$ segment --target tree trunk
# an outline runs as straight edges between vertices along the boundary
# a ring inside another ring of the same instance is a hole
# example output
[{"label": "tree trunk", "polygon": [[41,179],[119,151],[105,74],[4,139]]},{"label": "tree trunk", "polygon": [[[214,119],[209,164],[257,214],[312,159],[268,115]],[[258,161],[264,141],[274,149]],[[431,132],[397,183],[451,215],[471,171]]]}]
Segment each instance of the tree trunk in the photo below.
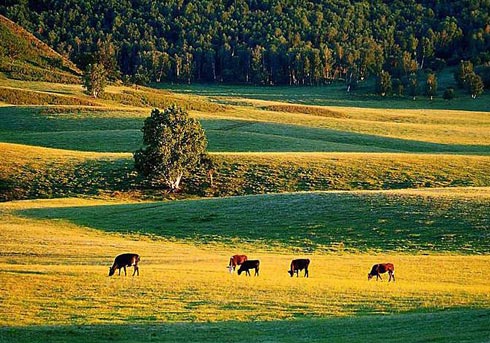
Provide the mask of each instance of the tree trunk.
[{"label": "tree trunk", "polygon": [[179,173],[175,180],[170,180],[169,182],[170,190],[172,193],[177,191],[180,190],[180,184],[183,174],[184,173]]}]

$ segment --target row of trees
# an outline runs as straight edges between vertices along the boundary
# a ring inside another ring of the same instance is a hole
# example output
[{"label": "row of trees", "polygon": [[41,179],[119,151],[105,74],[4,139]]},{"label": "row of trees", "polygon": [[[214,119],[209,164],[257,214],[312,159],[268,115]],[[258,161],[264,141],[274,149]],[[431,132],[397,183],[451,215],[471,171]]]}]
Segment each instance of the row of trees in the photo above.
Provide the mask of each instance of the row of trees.
[{"label": "row of trees", "polygon": [[[376,93],[382,96],[392,94],[401,95],[410,95],[415,99],[416,96],[422,93],[429,97],[432,100],[437,93],[438,87],[438,82],[436,74],[430,70],[426,75],[424,84],[420,85],[418,73],[412,72],[408,77],[400,78],[393,78],[389,72],[383,70],[377,75],[376,82]],[[479,71],[480,75],[475,72],[473,65],[470,61],[461,61],[454,74],[454,78],[458,87],[465,90],[470,94],[472,98],[476,98],[483,93],[485,85],[484,81],[490,86],[490,66],[481,67]],[[454,98],[454,89],[450,87],[444,91],[443,97],[448,100]]]},{"label": "row of trees", "polygon": [[90,64],[99,63],[103,65],[109,79],[124,78],[138,83],[171,81],[184,82],[238,82],[260,84],[321,84],[340,78],[354,84],[370,75],[379,75],[383,70],[396,79],[405,79],[418,70],[429,68],[435,70],[447,64],[457,64],[462,59],[481,65],[490,61],[490,3],[486,1],[447,1],[411,0],[403,1],[335,0],[300,1],[292,0],[174,0],[164,1],[142,0],[135,1],[95,0],[7,0],[0,3],[0,12],[19,23],[77,63],[83,70]]}]

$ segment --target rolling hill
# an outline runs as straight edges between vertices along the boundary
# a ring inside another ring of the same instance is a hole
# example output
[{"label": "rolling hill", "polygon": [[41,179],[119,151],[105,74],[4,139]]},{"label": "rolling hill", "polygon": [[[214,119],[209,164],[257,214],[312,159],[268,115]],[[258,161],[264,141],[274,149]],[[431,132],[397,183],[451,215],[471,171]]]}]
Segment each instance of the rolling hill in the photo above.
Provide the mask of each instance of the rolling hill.
[{"label": "rolling hill", "polygon": [[9,78],[30,81],[40,81],[70,83],[78,83],[81,72],[72,62],[58,53],[20,26],[5,17],[0,15],[0,75]]},{"label": "rolling hill", "polygon": [[[269,87],[166,84],[162,89],[136,86],[109,85],[103,98],[92,99],[82,89],[77,68],[7,19],[0,18],[0,319],[0,342],[71,341],[140,341],[321,342],[363,342],[367,340],[402,342],[486,342],[490,336],[489,293],[490,120],[488,94],[476,99],[435,100],[346,95],[340,84],[321,87]],[[176,103],[200,121],[205,129],[214,166],[213,183],[205,171],[195,171],[185,179],[183,193],[173,194],[150,188],[134,171],[132,153],[141,146],[141,126],[153,107],[163,108]],[[123,251],[141,254],[140,277],[107,276],[107,266]],[[262,261],[258,278],[227,273],[226,262],[237,252]],[[366,280],[371,264],[390,261],[396,265],[396,282]],[[286,271],[292,259],[302,256],[312,259],[309,278],[290,278]],[[445,70],[445,85],[452,81]]]}]

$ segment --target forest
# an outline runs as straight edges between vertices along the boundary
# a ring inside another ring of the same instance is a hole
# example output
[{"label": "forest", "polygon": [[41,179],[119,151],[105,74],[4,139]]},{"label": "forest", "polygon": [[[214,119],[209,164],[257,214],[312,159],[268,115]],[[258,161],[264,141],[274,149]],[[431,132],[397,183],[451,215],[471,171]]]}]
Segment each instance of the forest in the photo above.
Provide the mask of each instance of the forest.
[{"label": "forest", "polygon": [[204,82],[245,83],[261,85],[321,85],[340,79],[355,86],[359,80],[384,72],[401,82],[408,83],[410,75],[421,70],[438,71],[447,66],[459,64],[461,60],[470,61],[476,67],[490,63],[490,0],[431,1],[421,0],[388,1],[346,0],[317,0],[313,1],[291,0],[201,0],[197,1],[179,0],[158,1],[143,0],[4,0],[0,2],[0,13],[18,23],[74,62],[82,69],[92,63],[102,63],[113,80],[120,79],[143,84],[154,82],[179,82],[183,83]]}]

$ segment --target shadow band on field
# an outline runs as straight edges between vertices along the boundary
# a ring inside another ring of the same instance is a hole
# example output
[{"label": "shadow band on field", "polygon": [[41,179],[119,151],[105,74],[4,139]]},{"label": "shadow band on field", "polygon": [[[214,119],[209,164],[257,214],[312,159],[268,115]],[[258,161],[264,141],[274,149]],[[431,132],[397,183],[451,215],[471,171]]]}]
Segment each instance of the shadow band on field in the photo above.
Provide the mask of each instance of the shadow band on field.
[{"label": "shadow band on field", "polygon": [[[435,143],[354,132],[289,124],[225,119],[201,119],[201,123],[206,132],[209,152],[382,152],[490,155],[490,145],[472,145]],[[133,152],[141,147],[143,118],[135,117],[117,117],[88,115],[84,117],[76,113],[61,115],[43,115],[40,109],[33,110],[27,107],[2,107],[0,111],[0,142],[32,145],[52,148],[82,151],[107,152]]]},{"label": "shadow band on field", "polygon": [[272,246],[293,247],[301,249],[305,252],[318,251],[329,251],[340,244],[342,250],[361,251],[377,250],[394,251],[454,251],[470,253],[478,252],[489,253],[488,238],[488,201],[461,202],[456,199],[448,202],[444,199],[434,198],[428,200],[422,197],[402,197],[381,193],[329,193],[319,192],[263,195],[145,203],[32,209],[19,211],[19,215],[40,219],[61,219],[83,226],[105,231],[126,234],[134,233],[187,241],[196,244],[217,243],[228,244],[249,243]]},{"label": "shadow band on field", "polygon": [[205,323],[139,323],[130,319],[125,324],[111,325],[87,325],[6,327],[0,328],[0,342],[82,342],[210,342],[357,342],[361,343],[372,342],[482,342],[490,340],[490,311],[458,309],[431,313],[421,313],[322,319],[308,319],[262,322],[227,322]]}]

